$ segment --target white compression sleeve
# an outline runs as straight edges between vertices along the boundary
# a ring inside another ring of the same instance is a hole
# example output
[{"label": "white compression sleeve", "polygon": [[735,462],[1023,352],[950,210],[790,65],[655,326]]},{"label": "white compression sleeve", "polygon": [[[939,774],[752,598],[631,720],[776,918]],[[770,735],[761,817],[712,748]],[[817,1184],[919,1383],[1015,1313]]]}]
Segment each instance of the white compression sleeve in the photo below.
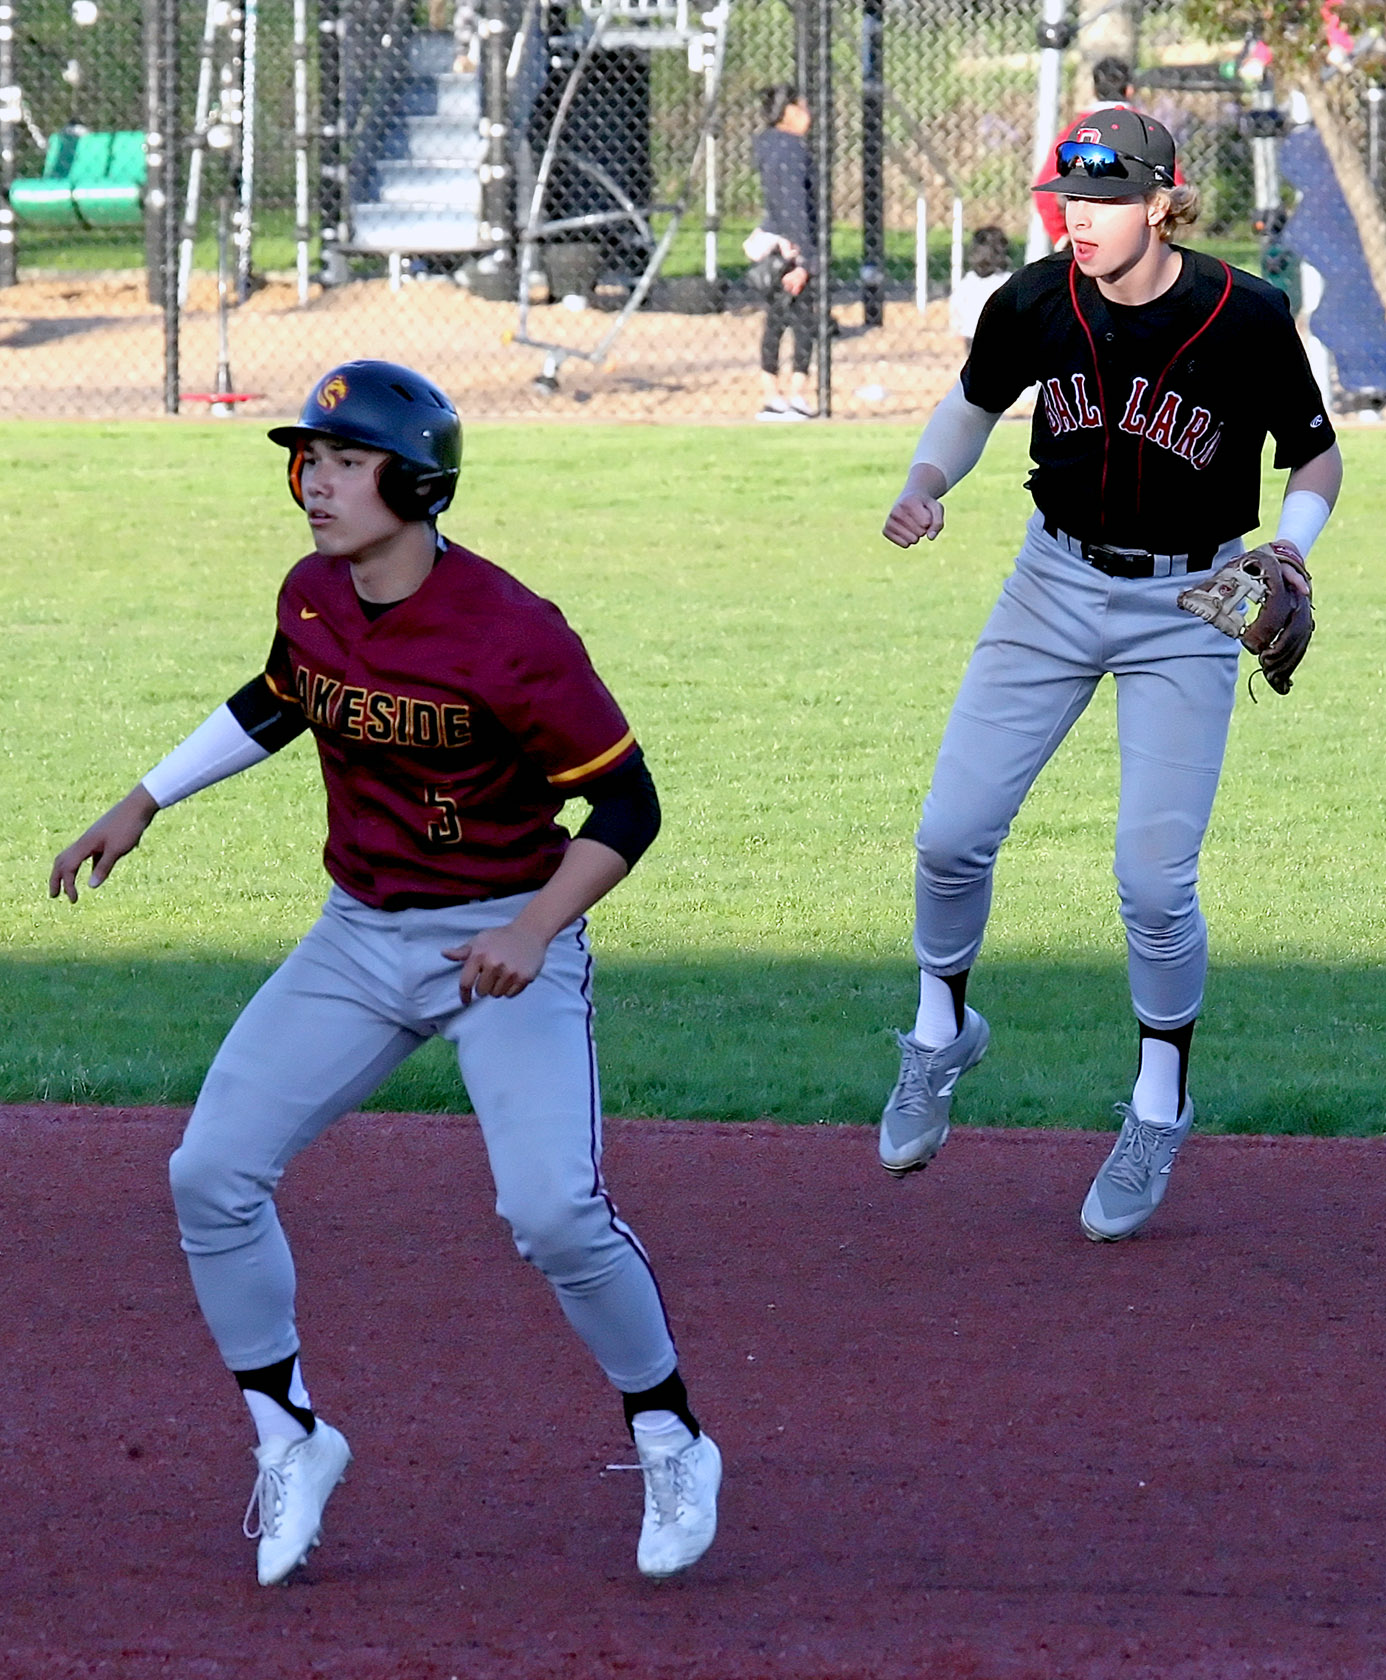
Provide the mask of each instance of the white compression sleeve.
[{"label": "white compression sleeve", "polygon": [[262,761],[271,754],[246,733],[224,702],[209,717],[142,779],[142,784],[161,809],[165,808],[202,789]]},{"label": "white compression sleeve", "polygon": [[912,461],[912,467],[927,463],[936,467],[943,473],[949,488],[954,487],[979,460],[990,433],[1000,416],[976,407],[966,399],[960,382],[955,382],[935,409],[921,436]]},{"label": "white compression sleeve", "polygon": [[1300,554],[1307,558],[1310,548],[1324,529],[1331,512],[1330,506],[1324,497],[1313,491],[1295,490],[1286,495],[1281,510],[1275,538],[1293,543]]}]

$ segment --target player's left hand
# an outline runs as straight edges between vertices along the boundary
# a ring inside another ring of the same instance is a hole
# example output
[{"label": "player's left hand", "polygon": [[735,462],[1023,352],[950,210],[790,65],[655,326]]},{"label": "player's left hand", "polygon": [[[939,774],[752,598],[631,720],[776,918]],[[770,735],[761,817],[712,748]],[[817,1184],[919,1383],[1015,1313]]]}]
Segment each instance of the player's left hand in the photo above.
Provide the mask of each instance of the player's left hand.
[{"label": "player's left hand", "polygon": [[808,283],[809,275],[806,269],[801,265],[796,265],[785,272],[781,282],[783,289],[792,296],[798,296]]},{"label": "player's left hand", "polygon": [[483,930],[465,945],[442,950],[444,958],[462,963],[458,984],[463,1005],[470,1005],[474,996],[513,997],[519,995],[534,979],[542,968],[548,944],[538,935],[512,924]]}]

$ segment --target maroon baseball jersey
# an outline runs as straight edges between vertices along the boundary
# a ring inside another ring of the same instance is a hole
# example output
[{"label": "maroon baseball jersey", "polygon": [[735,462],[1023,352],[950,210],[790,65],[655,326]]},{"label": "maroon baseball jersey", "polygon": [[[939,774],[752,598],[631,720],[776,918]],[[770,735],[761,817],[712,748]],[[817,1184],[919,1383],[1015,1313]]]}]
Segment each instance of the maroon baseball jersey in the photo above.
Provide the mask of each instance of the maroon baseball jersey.
[{"label": "maroon baseball jersey", "polygon": [[486,560],[449,542],[420,589],[379,616],[368,619],[354,590],[348,561],[312,554],[293,567],[279,594],[277,633],[265,676],[278,697],[300,707],[317,741],[327,795],[326,871],[345,891],[371,906],[390,909],[495,897],[538,888],[555,872],[570,837],[554,820],[564,801],[585,782],[621,764],[638,749],[624,716],[592,667],[585,648],[556,607]]}]

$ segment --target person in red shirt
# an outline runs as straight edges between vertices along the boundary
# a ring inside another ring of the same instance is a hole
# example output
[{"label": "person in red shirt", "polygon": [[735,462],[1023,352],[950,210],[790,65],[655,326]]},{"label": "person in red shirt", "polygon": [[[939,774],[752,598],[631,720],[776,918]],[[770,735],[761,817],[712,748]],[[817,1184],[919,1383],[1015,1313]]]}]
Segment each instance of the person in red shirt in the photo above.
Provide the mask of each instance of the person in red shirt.
[{"label": "person in red shirt", "polygon": [[[352,1456],[343,1435],[313,1410],[300,1365],[293,1264],[272,1195],[290,1160],[432,1035],[450,1039],[481,1127],[498,1199],[519,1251],[548,1277],[564,1313],[619,1393],[644,1473],[646,1503],[636,1557],[641,1573],[659,1579],[693,1564],[714,1539],[721,1456],[692,1414],[658,1288],[644,1248],[618,1214],[603,1181],[586,912],[627,874],[659,830],[658,796],[633,732],[560,611],[497,566],[436,532],[460,470],[461,428],[451,402],[421,374],[389,363],[358,360],[328,371],[293,424],[270,433],[288,452],[290,490],[306,513],[315,548],[285,578],[267,665],[55,861],[49,891],[76,902],[79,868],[99,887],[163,808],[312,732],[328,796],[325,865],[333,885],[320,920],[239,1015],[209,1071],[169,1173],[197,1301],[258,1429],[257,1478],[246,1520],[263,1586],[285,1580],[317,1542],[324,1508]],[[589,801],[591,813],[573,838],[556,819],[571,796]]]},{"label": "person in red shirt", "polygon": [[[1109,56],[1098,61],[1093,68],[1094,104],[1081,114],[1058,136],[1034,182],[1035,189],[1052,176],[1054,152],[1058,146],[1072,139],[1096,111],[1117,107],[1134,109],[1131,65],[1119,57]],[[1069,238],[1065,224],[1062,200],[1052,193],[1033,190],[1035,208],[1054,250],[1067,248]],[[1176,162],[1175,184],[1183,185],[1185,177]]]}]

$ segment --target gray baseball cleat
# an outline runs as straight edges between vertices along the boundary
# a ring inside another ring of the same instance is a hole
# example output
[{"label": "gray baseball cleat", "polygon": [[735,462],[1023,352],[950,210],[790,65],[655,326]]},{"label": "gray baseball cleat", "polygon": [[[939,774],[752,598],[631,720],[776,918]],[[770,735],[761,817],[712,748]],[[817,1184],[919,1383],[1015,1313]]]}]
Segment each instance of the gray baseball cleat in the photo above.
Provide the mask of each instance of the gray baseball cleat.
[{"label": "gray baseball cleat", "polygon": [[1133,1235],[1150,1219],[1164,1197],[1175,1161],[1194,1120],[1194,1103],[1188,1098],[1175,1126],[1159,1126],[1140,1120],[1128,1104],[1118,1103],[1114,1108],[1124,1119],[1117,1142],[1094,1179],[1080,1212],[1080,1222],[1085,1236],[1096,1242],[1117,1242]]},{"label": "gray baseball cleat", "polygon": [[987,1021],[971,1007],[965,1007],[962,1030],[950,1044],[931,1050],[904,1034],[897,1034],[901,1055],[900,1075],[883,1111],[879,1143],[880,1162],[887,1171],[898,1177],[927,1166],[947,1141],[952,1094],[958,1078],[981,1060],[990,1041]]}]

